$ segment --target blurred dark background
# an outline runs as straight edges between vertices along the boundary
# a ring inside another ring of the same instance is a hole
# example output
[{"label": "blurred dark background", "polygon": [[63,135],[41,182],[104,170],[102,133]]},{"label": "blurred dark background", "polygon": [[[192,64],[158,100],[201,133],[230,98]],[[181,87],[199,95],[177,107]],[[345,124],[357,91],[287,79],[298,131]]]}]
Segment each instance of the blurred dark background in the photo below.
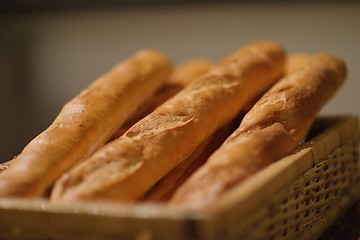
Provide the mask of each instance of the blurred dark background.
[{"label": "blurred dark background", "polygon": [[351,114],[360,115],[360,69],[358,65],[360,53],[360,1],[228,1],[224,2],[210,1],[129,1],[96,1],[86,0],[78,1],[2,0],[0,4],[0,80],[1,111],[0,126],[0,162],[8,160],[19,153],[26,143],[47,127],[53,120],[63,105],[91,82],[118,62],[142,48],[157,48],[167,53],[177,63],[196,57],[204,57],[215,61],[249,42],[265,39],[272,39],[281,42],[289,53],[301,51],[313,53],[327,51],[341,55],[347,62],[349,70],[348,81],[333,100],[323,109],[322,114]]}]

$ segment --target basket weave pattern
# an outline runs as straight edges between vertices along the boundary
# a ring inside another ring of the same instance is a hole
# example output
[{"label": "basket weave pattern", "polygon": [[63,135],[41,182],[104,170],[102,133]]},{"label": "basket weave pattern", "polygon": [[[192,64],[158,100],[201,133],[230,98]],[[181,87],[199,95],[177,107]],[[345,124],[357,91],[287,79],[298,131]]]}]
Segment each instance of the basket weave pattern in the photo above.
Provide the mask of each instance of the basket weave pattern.
[{"label": "basket weave pattern", "polygon": [[332,208],[338,207],[343,208],[350,203],[355,201],[359,195],[360,178],[359,173],[359,162],[358,139],[353,139],[352,141],[339,147],[326,157],[312,169],[305,173],[302,177],[286,188],[273,198],[268,206],[266,214],[263,218],[266,221],[258,221],[254,223],[252,229],[258,229],[248,233],[249,238],[254,239],[264,239],[265,235],[267,239],[306,239],[313,238],[313,232],[315,227],[322,228],[322,225],[332,221],[332,219],[326,219],[325,213],[331,212]]}]

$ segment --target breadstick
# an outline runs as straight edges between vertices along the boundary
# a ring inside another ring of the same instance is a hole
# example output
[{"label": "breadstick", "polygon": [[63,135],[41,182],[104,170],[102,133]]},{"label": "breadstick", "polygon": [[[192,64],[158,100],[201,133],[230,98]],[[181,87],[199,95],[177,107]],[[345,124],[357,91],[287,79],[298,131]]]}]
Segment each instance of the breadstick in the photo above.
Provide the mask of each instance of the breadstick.
[{"label": "breadstick", "polygon": [[209,207],[222,193],[249,177],[271,163],[290,153],[299,145],[304,138],[321,107],[332,97],[343,82],[346,75],[346,67],[342,60],[329,54],[322,53],[314,57],[301,68],[296,67],[294,71],[286,76],[272,87],[254,106],[245,116],[239,127],[209,159],[199,170],[194,173],[186,183],[179,188],[170,201],[172,205],[193,209]]},{"label": "breadstick", "polygon": [[44,194],[57,178],[76,162],[89,156],[98,148],[103,145],[116,130],[122,124],[131,116],[137,107],[149,97],[159,87],[164,83],[171,73],[172,65],[169,59],[163,54],[154,50],[145,50],[140,52],[112,69],[106,74],[99,78],[72,100],[65,105],[53,123],[45,130],[28,144],[12,163],[10,168],[0,174],[0,197],[35,197]]},{"label": "breadstick", "polygon": [[[91,157],[71,170],[57,181],[50,198],[54,201],[96,201],[100,200],[113,202],[122,201],[133,201],[137,199],[152,187],[156,182],[193,152],[199,145],[216,131],[227,124],[234,118],[244,105],[275,82],[283,72],[285,59],[285,54],[281,46],[272,42],[261,42],[246,46],[238,53],[238,57],[224,64],[218,64],[212,67],[206,74],[201,76],[176,95],[160,106],[154,111],[138,122],[119,138],[106,145]],[[248,51],[249,48],[257,49],[256,54]]]},{"label": "breadstick", "polygon": [[181,90],[192,81],[199,76],[209,70],[210,66],[210,62],[204,59],[195,59],[187,61],[176,68],[173,74],[170,78],[146,103],[142,104],[133,117],[129,120],[114,134],[110,140],[111,141],[121,136],[125,132],[133,125],[141,119],[151,112],[158,106],[165,102],[168,99],[173,96]]}]

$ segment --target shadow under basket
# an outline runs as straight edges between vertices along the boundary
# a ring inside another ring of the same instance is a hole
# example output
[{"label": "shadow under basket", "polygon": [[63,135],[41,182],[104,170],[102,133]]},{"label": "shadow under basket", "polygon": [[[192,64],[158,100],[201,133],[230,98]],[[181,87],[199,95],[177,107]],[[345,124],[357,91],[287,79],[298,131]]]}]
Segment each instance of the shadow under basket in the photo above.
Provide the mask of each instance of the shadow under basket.
[{"label": "shadow under basket", "polygon": [[317,239],[336,219],[340,214],[360,198],[359,125],[358,118],[354,116],[336,116],[334,117],[318,117],[313,126],[307,141],[291,154],[270,165],[222,196],[210,207],[205,210],[190,211],[160,204],[145,203],[133,204],[61,204],[50,203],[45,199],[36,200],[0,199],[0,239],[136,239],[140,240],[159,239]]}]

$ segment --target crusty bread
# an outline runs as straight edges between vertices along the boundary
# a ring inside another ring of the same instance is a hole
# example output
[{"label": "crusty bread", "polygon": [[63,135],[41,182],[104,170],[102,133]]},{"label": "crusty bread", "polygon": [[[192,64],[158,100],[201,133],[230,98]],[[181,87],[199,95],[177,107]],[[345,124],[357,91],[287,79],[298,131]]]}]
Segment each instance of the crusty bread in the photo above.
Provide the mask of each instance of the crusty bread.
[{"label": "crusty bread", "polygon": [[329,54],[322,53],[314,57],[301,67],[292,65],[294,71],[288,74],[271,88],[254,106],[245,116],[239,127],[209,159],[205,164],[194,173],[186,183],[179,188],[170,201],[172,205],[193,209],[209,207],[221,194],[235,185],[248,178],[256,172],[294,150],[301,143],[320,109],[334,94],[346,77],[346,67],[342,60]]},{"label": "crusty bread", "polygon": [[111,141],[121,136],[125,132],[133,125],[171,97],[173,96],[181,90],[192,81],[201,75],[208,71],[211,65],[209,61],[204,59],[194,59],[185,62],[181,64],[176,68],[174,72],[170,77],[168,81],[157,90],[151,98],[139,107],[134,115],[118,130],[116,132],[109,141]]},{"label": "crusty bread", "polygon": [[162,177],[193,152],[197,147],[217,130],[229,123],[237,114],[245,104],[270,87],[283,73],[285,61],[285,52],[279,44],[268,41],[247,45],[237,52],[236,56],[227,61],[215,65],[206,73],[190,84],[180,92],[130,128],[127,132],[98,151],[94,155],[65,174],[56,184],[51,195],[52,201],[84,201],[88,200],[121,201],[134,201],[145,193]]},{"label": "crusty bread", "polygon": [[172,71],[172,62],[163,54],[154,50],[142,50],[132,57],[116,66],[107,73],[99,78],[72,100],[65,105],[53,123],[26,146],[20,155],[11,163],[11,167],[0,174],[0,197],[33,197],[43,195],[57,178],[76,162],[90,155],[98,148],[103,145],[116,130],[121,125],[132,115],[136,108],[167,80]]}]

